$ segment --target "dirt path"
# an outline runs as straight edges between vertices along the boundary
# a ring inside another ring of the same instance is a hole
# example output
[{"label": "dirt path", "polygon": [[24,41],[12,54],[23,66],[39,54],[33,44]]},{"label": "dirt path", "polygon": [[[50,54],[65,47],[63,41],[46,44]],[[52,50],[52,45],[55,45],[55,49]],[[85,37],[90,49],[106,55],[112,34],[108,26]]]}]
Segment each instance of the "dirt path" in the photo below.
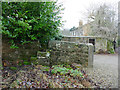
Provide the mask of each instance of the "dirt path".
[{"label": "dirt path", "polygon": [[98,54],[94,55],[94,58],[93,69],[90,69],[86,71],[90,74],[88,76],[99,85],[100,85],[101,88],[109,88],[107,87],[112,88],[118,88],[118,56],[117,54],[111,55],[101,55]]}]

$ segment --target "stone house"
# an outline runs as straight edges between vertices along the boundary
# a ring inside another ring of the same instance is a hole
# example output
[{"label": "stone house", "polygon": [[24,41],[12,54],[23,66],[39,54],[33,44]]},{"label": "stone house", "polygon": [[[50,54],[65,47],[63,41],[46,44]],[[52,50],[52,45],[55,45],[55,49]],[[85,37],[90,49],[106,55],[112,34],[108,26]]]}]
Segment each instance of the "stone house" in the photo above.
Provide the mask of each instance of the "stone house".
[{"label": "stone house", "polygon": [[90,31],[91,25],[93,23],[88,23],[84,25],[83,24],[82,20],[79,21],[79,26],[73,30],[69,31],[71,30],[65,30],[61,31],[62,35],[67,36],[88,36]]},{"label": "stone house", "polygon": [[81,20],[79,23],[79,26],[75,29],[71,31],[70,32],[72,36],[83,36],[83,22]]},{"label": "stone house", "polygon": [[[94,52],[98,52],[101,48],[103,51],[107,51],[107,43],[108,39],[104,37],[100,36],[90,36],[91,30],[92,32],[91,28],[92,24],[95,24],[92,22],[88,23],[83,25],[83,23],[81,20],[79,23],[79,27],[78,27],[75,29],[71,31],[67,30],[67,32],[65,33],[66,30],[62,32],[65,32],[63,33],[61,34],[65,37],[61,40],[66,41],[78,42],[83,43],[92,43],[94,46]],[[113,48],[113,46],[110,47]]]}]

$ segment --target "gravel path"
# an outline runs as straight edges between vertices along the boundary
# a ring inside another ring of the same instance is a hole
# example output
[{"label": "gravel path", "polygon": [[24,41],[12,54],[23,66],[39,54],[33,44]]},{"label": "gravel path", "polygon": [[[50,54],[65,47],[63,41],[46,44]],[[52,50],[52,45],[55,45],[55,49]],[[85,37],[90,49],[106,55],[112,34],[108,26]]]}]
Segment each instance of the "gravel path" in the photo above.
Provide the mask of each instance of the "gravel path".
[{"label": "gravel path", "polygon": [[88,76],[94,81],[102,88],[118,88],[118,56],[117,54],[111,55],[101,55],[98,54],[94,55],[94,58],[93,69],[89,69],[85,72],[88,72],[89,75]]}]

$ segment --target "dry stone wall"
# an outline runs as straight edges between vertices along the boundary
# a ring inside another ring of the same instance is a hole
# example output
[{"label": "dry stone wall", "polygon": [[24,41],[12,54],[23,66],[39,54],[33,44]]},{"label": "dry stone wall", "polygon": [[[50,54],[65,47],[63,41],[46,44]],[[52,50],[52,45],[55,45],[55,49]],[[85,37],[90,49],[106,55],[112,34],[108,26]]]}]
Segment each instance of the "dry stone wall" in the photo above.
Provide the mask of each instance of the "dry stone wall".
[{"label": "dry stone wall", "polygon": [[[93,45],[91,44],[87,44],[79,43],[64,41],[51,41],[49,44],[49,48],[50,52],[48,53],[50,53],[50,57],[45,59],[41,58],[37,61],[40,61],[38,62],[45,65],[49,65],[47,64],[51,65],[49,64],[52,63],[52,65],[61,64],[71,64],[75,63],[80,64],[83,66],[87,66],[92,67],[93,63],[93,52],[92,54],[93,50]],[[49,61],[49,63],[45,62],[48,61]],[[38,56],[40,56],[39,54]],[[43,61],[44,60],[46,61]]]},{"label": "dry stone wall", "polygon": [[20,45],[17,45],[20,47],[17,49],[11,49],[10,47],[9,40],[4,40],[3,38],[2,43],[2,59],[5,60],[13,61],[22,60],[29,60],[31,56],[36,56],[37,52],[39,49],[39,43],[35,41],[34,43],[29,43],[22,45],[24,46]]},{"label": "dry stone wall", "polygon": [[[39,43],[35,42],[31,44],[25,44],[24,46],[20,46],[20,48],[18,49],[10,49],[10,46],[7,40],[3,40],[2,55],[3,60],[7,60],[14,61],[14,62],[20,60],[30,60],[31,62],[35,62],[35,64],[49,65],[53,64],[51,65],[60,64],[70,64],[75,63],[82,64],[84,66],[92,66],[93,64],[93,48],[92,44],[79,43],[66,41],[50,41],[49,45],[49,49],[44,52],[39,51]],[[36,57],[37,56],[39,57]]]},{"label": "dry stone wall", "polygon": [[54,63],[58,64],[65,63],[69,64],[76,63],[83,64],[87,66],[88,62],[88,46],[83,44],[68,42],[62,42],[64,41],[60,42],[62,41],[54,42],[56,41],[50,43],[50,49],[52,50],[51,55],[51,59],[52,59]]}]

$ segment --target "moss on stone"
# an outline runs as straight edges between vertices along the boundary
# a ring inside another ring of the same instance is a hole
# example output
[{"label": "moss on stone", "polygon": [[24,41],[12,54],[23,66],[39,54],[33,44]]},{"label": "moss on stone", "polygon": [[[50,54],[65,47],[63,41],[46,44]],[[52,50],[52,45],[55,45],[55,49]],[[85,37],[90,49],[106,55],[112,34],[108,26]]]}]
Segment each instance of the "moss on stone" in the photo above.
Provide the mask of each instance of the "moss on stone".
[{"label": "moss on stone", "polygon": [[37,60],[37,57],[31,57],[30,60],[32,61]]},{"label": "moss on stone", "polygon": [[42,57],[46,57],[47,52],[44,52],[38,51],[37,54],[38,55]]},{"label": "moss on stone", "polygon": [[17,70],[17,68],[15,67],[10,67],[11,70]]}]

